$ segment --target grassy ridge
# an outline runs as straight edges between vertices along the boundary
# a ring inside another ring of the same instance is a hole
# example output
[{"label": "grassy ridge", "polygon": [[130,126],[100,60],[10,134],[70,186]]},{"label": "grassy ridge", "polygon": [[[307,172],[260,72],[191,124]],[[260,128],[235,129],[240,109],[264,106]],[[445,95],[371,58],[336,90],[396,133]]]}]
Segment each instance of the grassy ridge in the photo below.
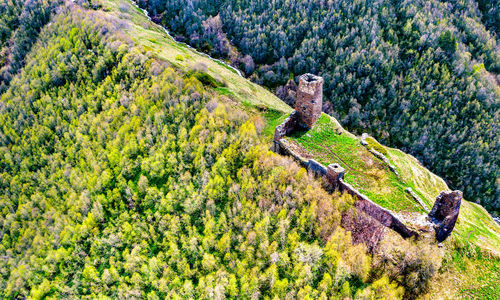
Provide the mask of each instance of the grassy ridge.
[{"label": "grassy ridge", "polygon": [[369,152],[365,147],[360,144],[359,139],[342,128],[333,118],[323,114],[314,127],[309,131],[303,131],[293,134],[290,138],[301,146],[325,166],[332,163],[339,163],[346,171],[345,179],[349,183],[376,202],[381,205],[396,212],[403,211],[414,211],[421,212],[424,210],[411,197],[404,189],[408,186],[390,170],[389,166]]},{"label": "grassy ridge", "polygon": [[[352,245],[350,236],[339,227],[343,211],[352,201],[349,195],[331,195],[325,192],[317,181],[290,159],[268,152],[267,138],[259,139],[260,129],[269,138],[290,109],[271,94],[237,76],[233,86],[219,73],[229,68],[215,61],[215,72],[207,65],[200,71],[198,64],[204,57],[176,43],[165,43],[161,51],[182,51],[170,62],[175,68],[163,67],[149,43],[161,45],[156,38],[142,39],[128,36],[133,28],[143,25],[154,32],[157,28],[123,1],[104,7],[113,17],[101,11],[78,13],[72,4],[46,31],[26,67],[2,100],[8,109],[2,110],[0,126],[10,141],[0,148],[0,185],[6,192],[0,194],[0,206],[5,216],[2,220],[0,251],[0,297],[11,298],[144,298],[213,298],[216,290],[229,298],[256,294],[266,298],[283,298],[295,295],[301,299],[340,294],[344,298],[399,298],[403,290],[384,276],[378,280],[370,274],[376,267],[362,245]],[[317,147],[336,146],[340,154],[328,153],[354,170],[348,175],[361,184],[395,188],[389,175],[386,182],[377,181],[379,172],[386,173],[387,167],[366,153],[354,136],[340,128],[335,119],[324,116],[319,124],[321,128],[311,139]],[[498,272],[498,262],[487,259],[469,280],[469,287],[482,280],[489,286],[463,290],[474,296],[497,295],[490,287],[498,277],[484,278],[488,272]],[[454,251],[449,265],[464,277],[472,276],[467,272],[483,261],[476,255],[465,266],[462,258],[468,254]],[[64,86],[55,84],[59,69],[46,66],[75,67]],[[112,25],[128,33],[124,38],[115,36],[103,37],[99,35]],[[427,258],[428,266],[435,257],[408,247],[410,255]],[[102,17],[110,19],[102,26],[92,27]],[[102,69],[98,58],[106,57],[108,68]],[[472,205],[478,221],[484,212]],[[363,169],[371,159],[374,171]],[[181,64],[192,60],[195,70]],[[90,37],[93,45],[91,52],[85,43]],[[425,187],[425,175],[417,183]],[[71,33],[69,40],[56,38]],[[418,266],[421,275],[428,267]],[[247,85],[253,93],[244,94]],[[260,100],[269,95],[268,104]],[[131,47],[130,39],[138,39]]]},{"label": "grassy ridge", "polygon": [[236,74],[234,70],[223,64],[200,54],[194,50],[182,44],[178,43],[167,36],[161,27],[147,19],[142,11],[127,0],[119,0],[117,1],[105,0],[102,3],[104,8],[108,13],[121,19],[124,21],[123,29],[127,35],[131,37],[136,43],[145,49],[152,52],[159,58],[187,72],[193,69],[202,69],[212,76],[216,79],[224,82],[227,86],[221,93],[231,93],[240,103],[249,103],[255,106],[265,106],[283,112],[290,112],[291,108],[264,88],[247,80]]},{"label": "grassy ridge", "polygon": [[[437,195],[444,190],[449,190],[444,180],[423,167],[417,159],[399,150],[383,146],[372,140],[371,144],[377,145],[378,151],[386,153],[389,160],[397,169],[399,176],[395,175],[383,161],[377,158],[361,145],[359,139],[341,127],[335,119],[324,113],[311,130],[293,133],[289,138],[303,148],[305,152],[309,154],[326,166],[332,163],[339,163],[346,171],[345,180],[373,200],[384,207],[396,212],[412,212],[425,213],[424,209],[404,190],[409,187],[431,208]],[[463,201],[459,218],[455,231],[457,240],[462,243],[471,243],[493,252],[499,253],[500,245],[500,226],[494,222],[486,210],[481,206],[468,201]]]}]

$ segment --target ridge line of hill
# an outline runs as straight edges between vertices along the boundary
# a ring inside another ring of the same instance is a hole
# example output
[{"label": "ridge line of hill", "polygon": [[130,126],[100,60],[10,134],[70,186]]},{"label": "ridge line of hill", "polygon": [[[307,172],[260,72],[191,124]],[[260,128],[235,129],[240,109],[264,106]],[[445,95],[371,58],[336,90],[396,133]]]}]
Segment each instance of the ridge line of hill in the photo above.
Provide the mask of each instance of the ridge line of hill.
[{"label": "ridge line of hill", "polygon": [[172,36],[168,30],[168,29],[161,25],[154,22],[150,16],[148,11],[144,9],[139,7],[135,0],[129,0],[136,8],[141,10],[147,18],[150,21],[156,24],[161,28],[163,29],[167,36],[177,43],[185,46],[191,49],[197,53],[210,59],[215,62],[220,63],[233,70],[240,76],[243,77],[243,76],[240,70],[221,60],[213,57],[206,53],[200,51],[188,44],[183,42],[178,41]]}]

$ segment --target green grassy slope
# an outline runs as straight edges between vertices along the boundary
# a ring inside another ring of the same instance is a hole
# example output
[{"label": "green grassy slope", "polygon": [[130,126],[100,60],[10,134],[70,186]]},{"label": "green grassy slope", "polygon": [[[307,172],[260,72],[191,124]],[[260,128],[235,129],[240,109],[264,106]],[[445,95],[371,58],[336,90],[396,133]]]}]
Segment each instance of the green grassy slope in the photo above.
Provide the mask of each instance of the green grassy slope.
[{"label": "green grassy slope", "polygon": [[[346,168],[346,180],[379,204],[395,211],[410,211],[423,212],[422,207],[404,191],[404,187],[411,187],[430,208],[440,191],[449,189],[442,179],[425,168],[412,156],[395,149],[383,146],[391,163],[397,167],[400,177],[396,177],[384,164],[360,145],[358,139],[340,126],[334,118],[323,115],[317,126],[309,133],[301,133],[291,139],[300,144],[318,160],[326,165],[333,162],[338,162]],[[152,52],[159,58],[187,71],[205,66],[208,74],[225,83],[227,87],[215,89],[221,94],[231,96],[245,105],[264,107],[269,109],[265,115],[267,122],[264,132],[269,139],[272,135],[275,126],[293,109],[264,88],[241,77],[228,67],[200,54],[194,50],[176,42],[166,35],[162,28],[147,19],[143,12],[127,0],[103,0],[102,4],[108,13],[123,20],[126,33],[139,45]],[[469,242],[494,252],[500,253],[500,226],[495,223],[484,208],[471,202],[463,201],[461,212],[456,228],[457,239]],[[342,130],[342,135],[332,133],[332,130]],[[325,150],[331,146],[333,151]]]},{"label": "green grassy slope", "polygon": [[119,0],[117,1],[105,0],[102,3],[104,8],[108,13],[121,19],[127,24],[125,31],[138,45],[142,45],[145,50],[153,52],[159,58],[169,62],[175,66],[186,71],[199,68],[203,69],[213,77],[222,81],[228,86],[219,92],[225,94],[230,93],[243,104],[249,104],[257,106],[264,106],[272,108],[282,112],[290,112],[291,108],[272,94],[268,90],[241,77],[233,70],[227,66],[211,59],[184,45],[176,42],[166,35],[164,30],[158,25],[150,21],[140,9],[135,6],[128,0]]},{"label": "green grassy slope", "polygon": [[[256,295],[265,298],[318,298],[320,293],[337,295],[340,289],[350,296],[367,285],[348,286],[352,277],[369,285],[370,258],[362,245],[352,245],[349,237],[339,226],[342,211],[351,201],[349,196],[331,195],[325,192],[319,183],[290,159],[273,154],[258,135],[264,124],[260,115],[248,113],[256,110],[228,98],[232,91],[222,87],[208,74],[184,72],[146,53],[119,30],[131,28],[132,23],[111,16],[100,10],[87,10],[67,0],[40,35],[21,73],[12,80],[9,89],[0,95],[0,282],[0,299],[80,299],[177,299],[250,298]],[[301,253],[312,253],[313,260],[305,265]],[[335,231],[336,235],[328,247],[325,240]],[[335,276],[337,260],[344,270]],[[277,259],[270,265],[269,257]],[[333,277],[338,286],[330,284]]]},{"label": "green grassy slope", "polygon": [[[459,241],[472,243],[496,253],[500,254],[500,227],[492,218],[486,210],[480,205],[466,200],[462,202],[459,218],[454,233]],[[436,197],[440,191],[446,190],[450,190],[442,178],[436,175],[421,165],[419,161],[414,157],[399,150],[385,147],[389,153],[388,157],[393,164],[397,167],[401,176],[414,190],[419,192],[423,201],[431,207]]]},{"label": "green grassy slope", "polygon": [[316,159],[326,166],[332,163],[339,163],[346,171],[345,180],[380,205],[397,212],[402,211],[423,211],[421,207],[411,197],[404,189],[408,186],[392,172],[386,164],[368,151],[365,147],[361,145],[359,139],[342,128],[335,119],[324,114],[310,131],[297,132],[290,137],[291,141],[295,142],[301,146]]},{"label": "green grassy slope", "polygon": [[[268,91],[238,76],[229,68],[172,41],[127,1],[105,2],[104,10],[86,11],[70,2],[43,31],[24,68],[0,99],[0,258],[0,298],[98,298],[191,298],[200,299],[249,297],[315,299],[329,295],[355,299],[396,298],[403,296],[402,289],[376,271],[375,256],[367,255],[364,245],[352,245],[350,236],[340,228],[341,214],[353,199],[348,195],[328,194],[315,179],[291,160],[267,151],[275,127],[292,110]],[[367,153],[354,136],[340,127],[335,119],[324,115],[315,131],[297,137],[306,139],[308,134],[321,146],[333,147],[348,165],[362,171],[349,173],[349,178],[370,191],[370,185],[396,192],[399,183],[387,173],[386,167]],[[498,272],[500,260],[479,257],[463,260],[469,254],[453,251],[449,273],[467,281],[464,288],[487,284],[485,289],[469,290],[468,294],[484,298],[498,294],[494,288],[499,276],[483,277],[490,272]],[[443,188],[443,181],[422,167],[411,157],[392,149],[384,148],[408,184],[413,184],[430,203],[435,192]],[[484,210],[467,203],[457,239],[474,228],[478,233],[464,240],[497,250],[495,230]],[[426,258],[421,274],[442,259],[428,254],[438,246],[421,243],[424,252],[412,247],[402,249],[410,256]],[[387,206],[412,206],[411,200],[385,200]],[[453,295],[459,295],[462,287],[457,279]],[[443,288],[435,284],[437,298],[442,298]],[[192,73],[201,63],[207,71]],[[362,169],[371,159],[372,169]],[[382,196],[397,197],[386,191]]]},{"label": "green grassy slope", "polygon": [[[408,186],[420,197],[427,206],[431,208],[437,195],[444,190],[450,190],[444,180],[423,167],[417,159],[399,150],[383,146],[370,137],[370,146],[383,153],[396,168],[399,176],[390,170],[387,164],[372,154],[361,144],[359,139],[347,131],[333,118],[324,114],[311,130],[294,133],[287,140],[302,147],[305,157],[313,157],[326,166],[332,163],[339,163],[346,171],[345,180],[380,205],[395,212],[425,213],[425,210],[405,190]],[[459,241],[472,243],[496,253],[500,253],[500,226],[494,222],[486,210],[481,206],[468,201],[463,201],[460,215],[456,228],[455,233]]]}]

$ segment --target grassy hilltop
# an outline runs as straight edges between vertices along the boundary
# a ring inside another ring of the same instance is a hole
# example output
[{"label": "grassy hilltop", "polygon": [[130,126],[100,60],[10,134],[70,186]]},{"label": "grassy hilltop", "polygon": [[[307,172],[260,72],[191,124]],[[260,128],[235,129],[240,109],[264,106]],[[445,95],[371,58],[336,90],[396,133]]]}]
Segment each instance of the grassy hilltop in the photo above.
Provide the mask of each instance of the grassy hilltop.
[{"label": "grassy hilltop", "polygon": [[241,77],[233,70],[227,66],[217,62],[182,44],[178,43],[167,36],[162,28],[148,20],[141,9],[135,6],[129,1],[124,0],[114,1],[106,0],[101,2],[110,15],[127,20],[127,25],[126,32],[134,41],[143,46],[146,51],[150,51],[160,59],[167,61],[176,67],[186,71],[194,69],[201,68],[216,79],[223,81],[226,86],[219,88],[219,93],[232,95],[239,101],[244,104],[249,104],[255,106],[261,105],[284,112],[290,112],[291,108],[268,91],[259,85],[253,83]]},{"label": "grassy hilltop", "polygon": [[[398,175],[389,169],[388,165],[371,153],[360,143],[360,139],[341,127],[341,126],[333,117],[323,114],[311,130],[294,133],[288,139],[303,149],[301,155],[307,158],[314,158],[326,166],[332,163],[339,163],[346,171],[345,180],[380,205],[396,213],[428,213],[405,189],[409,187],[420,197],[430,210],[437,195],[442,191],[449,189],[444,180],[423,167],[414,157],[398,150],[380,145],[375,139],[368,137],[369,147],[385,155],[396,168]],[[457,239],[473,243],[497,253],[500,248],[500,228],[483,207],[468,201],[463,201],[456,229]]]}]

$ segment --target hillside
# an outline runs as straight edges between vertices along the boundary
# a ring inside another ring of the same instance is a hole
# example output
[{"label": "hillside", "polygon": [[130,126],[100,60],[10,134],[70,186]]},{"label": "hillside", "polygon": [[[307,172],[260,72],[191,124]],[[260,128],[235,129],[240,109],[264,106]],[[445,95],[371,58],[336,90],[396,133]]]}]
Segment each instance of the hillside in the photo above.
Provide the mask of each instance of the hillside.
[{"label": "hillside", "polygon": [[[325,166],[334,163],[338,163],[346,170],[345,181],[367,196],[376,203],[390,210],[403,216],[409,216],[417,214],[428,213],[432,207],[436,196],[442,191],[450,190],[443,179],[428,170],[415,158],[398,150],[381,145],[374,139],[370,137],[366,139],[369,143],[368,147],[384,154],[389,159],[389,164],[378,158],[360,144],[361,138],[354,135],[345,130],[333,117],[323,114],[314,127],[308,131],[299,131],[286,138],[286,142],[292,145],[302,157],[316,159]],[[470,242],[500,255],[500,226],[495,222],[484,208],[468,201],[463,200],[458,223],[455,230],[457,240],[464,242]],[[410,187],[423,202],[424,207],[405,190]],[[390,169],[389,165],[395,166],[395,172]]]},{"label": "hillside", "polygon": [[[129,31],[130,36],[139,43],[163,59],[187,69],[193,68],[201,62],[208,66],[208,73],[216,78],[223,78],[224,82],[228,82],[228,87],[217,90],[223,94],[229,93],[242,103],[257,107],[265,106],[269,111],[267,116],[269,133],[274,132],[274,127],[292,108],[263,88],[239,76],[226,67],[208,58],[198,54],[194,50],[176,42],[166,36],[160,27],[150,22],[145,26],[143,22],[147,22],[143,12],[134,7],[130,12],[135,23],[140,25]],[[392,163],[396,165],[406,186],[412,187],[425,202],[430,208],[440,191],[450,190],[442,179],[426,169],[413,157],[395,149],[382,146],[390,152],[389,157]],[[460,218],[464,220],[464,224],[459,226],[459,233],[492,250],[498,252],[500,248],[500,228],[481,206],[464,201],[466,213],[462,213]],[[401,183],[396,180],[392,173],[385,170],[388,178],[377,179],[375,183],[367,181],[366,185],[369,189],[374,185],[378,186],[378,190],[384,190],[384,194],[374,199],[380,199],[383,206],[396,211],[423,211],[405,191]],[[331,117],[324,115],[322,119],[324,123],[320,122],[317,127],[321,127],[321,132],[314,133],[311,139],[315,138],[317,134],[324,134],[334,136],[333,132],[339,127],[344,133],[345,140],[338,144],[346,149],[340,152],[343,159],[352,155],[352,147],[360,148],[359,139],[341,127],[338,121]],[[116,12],[120,2],[109,1],[102,3],[112,8],[110,12]],[[318,136],[321,149],[330,146],[324,137]],[[326,165],[332,162],[327,155],[324,160],[315,153],[314,157]],[[368,180],[366,174],[360,174],[354,178],[361,180]],[[388,190],[389,186],[394,186],[393,190]],[[365,164],[359,168],[366,169]],[[180,59],[179,55],[183,55],[184,59]],[[122,7],[126,4],[121,2]],[[158,31],[158,35],[153,35]],[[349,172],[347,177],[349,181]]]},{"label": "hillside", "polygon": [[[340,226],[342,215],[352,209],[352,196],[326,193],[321,183],[292,160],[269,151],[274,128],[293,110],[266,89],[238,75],[234,70],[174,41],[127,0],[61,2],[51,14],[50,21],[40,29],[19,70],[6,85],[0,99],[0,296],[7,298],[184,298],[188,299],[259,298],[326,298],[330,296],[361,299],[492,297],[498,294],[500,261],[500,228],[481,206],[464,201],[455,234],[444,243],[442,248],[426,240],[405,240],[389,233],[377,253],[369,253],[363,244],[352,245],[350,233]],[[401,175],[396,181],[385,169],[382,175],[362,181],[366,173],[350,172],[347,179],[380,197],[380,203],[400,212],[422,210],[404,194],[380,193],[385,187],[396,191],[402,184],[411,186],[430,207],[436,195],[447,187],[443,180],[425,169],[415,158],[400,151],[376,144],[387,151],[387,155]],[[354,171],[367,155],[351,150],[359,145],[359,139],[342,128],[335,119],[324,115],[314,132],[293,138],[325,165],[333,158],[310,145],[338,146],[343,159]],[[335,139],[329,129],[342,130],[342,140]]]},{"label": "hillside", "polygon": [[[242,295],[317,297],[322,294],[392,294],[401,296],[404,290],[383,274],[369,278],[371,259],[363,245],[352,246],[349,235],[339,227],[341,211],[350,205],[350,197],[332,196],[323,191],[320,184],[289,159],[272,154],[258,136],[265,124],[253,104],[261,105],[267,96],[274,108],[289,109],[266,91],[238,76],[228,69],[171,42],[128,2],[90,9],[68,1],[60,5],[26,57],[25,67],[11,80],[0,101],[0,190],[1,225],[0,295],[6,298],[179,298],[221,298]],[[187,56],[184,61],[206,63],[193,69],[184,68],[174,54],[172,63],[158,57],[147,47],[151,42],[140,33],[161,38],[164,53],[179,51]],[[151,28],[132,34],[140,25]],[[229,72],[227,78],[218,76],[218,72]],[[317,206],[329,212],[326,216]]]},{"label": "hillside", "polygon": [[498,3],[479,0],[447,1],[433,0],[382,1],[364,0],[355,2],[343,0],[321,1],[298,0],[294,1],[185,0],[155,1],[139,0],[138,3],[152,14],[154,20],[170,29],[175,37],[211,54],[230,60],[235,66],[239,66],[250,79],[271,89],[290,104],[295,103],[294,94],[289,92],[301,74],[311,73],[323,76],[325,100],[322,110],[333,116],[345,127],[358,135],[367,132],[385,144],[398,148],[417,157],[425,166],[446,179],[452,188],[462,190],[467,198],[483,205],[493,214],[500,213],[500,190],[498,186],[498,170],[500,163],[499,98],[500,48],[494,20],[498,17]]},{"label": "hillside", "polygon": [[219,88],[219,92],[234,95],[239,102],[256,106],[263,105],[273,108],[277,110],[287,112],[291,111],[290,107],[278,99],[271,93],[259,85],[243,79],[227,66],[210,59],[191,48],[185,45],[176,42],[167,36],[162,28],[148,21],[141,10],[125,1],[101,1],[103,6],[110,9],[109,14],[118,17],[125,17],[133,22],[126,30],[127,34],[136,42],[156,57],[169,62],[174,66],[185,71],[199,68],[206,72],[215,78],[223,81],[226,86]]}]

